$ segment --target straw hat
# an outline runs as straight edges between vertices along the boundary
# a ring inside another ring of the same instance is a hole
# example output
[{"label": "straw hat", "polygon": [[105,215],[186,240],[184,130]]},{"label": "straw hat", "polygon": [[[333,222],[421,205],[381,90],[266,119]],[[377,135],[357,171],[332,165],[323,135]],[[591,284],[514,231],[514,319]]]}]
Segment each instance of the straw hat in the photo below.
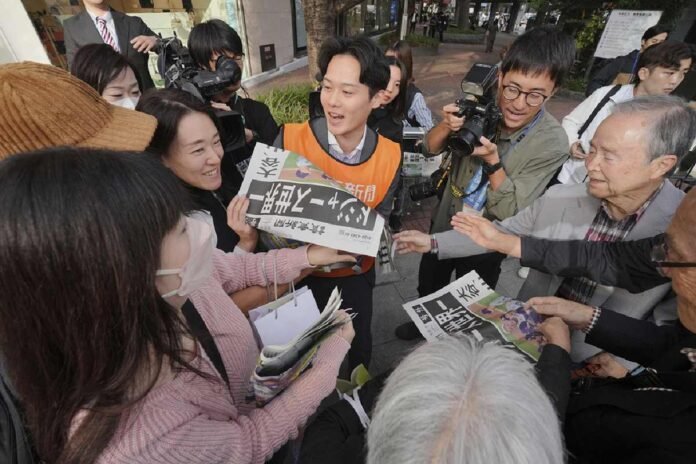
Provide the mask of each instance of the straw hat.
[{"label": "straw hat", "polygon": [[129,151],[142,151],[147,147],[154,133],[157,123],[156,119],[149,115],[109,104],[90,86],[63,70],[53,66],[29,62],[0,65],[0,160],[12,154],[46,148],[67,145]]}]

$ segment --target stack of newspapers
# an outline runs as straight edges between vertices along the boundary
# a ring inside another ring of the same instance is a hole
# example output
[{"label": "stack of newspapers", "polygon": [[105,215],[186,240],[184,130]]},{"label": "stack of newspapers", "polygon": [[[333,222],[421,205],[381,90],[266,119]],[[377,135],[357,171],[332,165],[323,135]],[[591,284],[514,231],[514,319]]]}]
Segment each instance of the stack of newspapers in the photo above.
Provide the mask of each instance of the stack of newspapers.
[{"label": "stack of newspapers", "polygon": [[340,293],[335,287],[324,310],[318,320],[286,344],[264,346],[261,350],[257,365],[252,377],[252,383],[257,406],[261,407],[284,390],[308,368],[317,352],[321,341],[329,335],[336,329],[346,323],[348,319],[340,318],[337,312],[340,308],[342,301]]}]

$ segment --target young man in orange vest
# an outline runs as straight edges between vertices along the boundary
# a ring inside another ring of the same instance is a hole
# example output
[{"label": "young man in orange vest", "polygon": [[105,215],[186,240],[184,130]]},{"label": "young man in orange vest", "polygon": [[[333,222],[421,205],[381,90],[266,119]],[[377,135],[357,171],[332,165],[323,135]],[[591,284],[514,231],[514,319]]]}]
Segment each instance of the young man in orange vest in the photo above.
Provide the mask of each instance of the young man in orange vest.
[{"label": "young man in orange vest", "polygon": [[[360,200],[377,211],[387,220],[392,210],[394,193],[400,176],[401,150],[399,145],[378,134],[367,126],[367,120],[372,110],[379,107],[390,78],[389,67],[382,53],[369,38],[332,38],[323,43],[318,59],[321,77],[321,103],[326,117],[315,118],[302,124],[286,124],[281,130],[274,145],[303,155],[332,178],[345,186]],[[357,315],[353,322],[356,334],[349,355],[350,369],[362,363],[367,367],[370,361],[372,348],[371,326],[372,312],[372,293],[375,283],[374,257],[358,257],[359,266],[345,267],[326,272],[317,271],[303,281],[311,288],[320,308],[324,307],[334,286],[341,288],[344,307],[351,308]]]}]

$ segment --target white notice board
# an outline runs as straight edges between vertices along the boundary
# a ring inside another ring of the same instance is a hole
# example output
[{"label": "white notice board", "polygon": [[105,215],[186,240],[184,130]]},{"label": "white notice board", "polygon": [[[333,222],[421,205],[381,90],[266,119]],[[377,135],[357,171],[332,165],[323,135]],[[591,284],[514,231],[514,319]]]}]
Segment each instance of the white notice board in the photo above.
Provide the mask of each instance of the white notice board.
[{"label": "white notice board", "polygon": [[613,10],[610,15],[599,42],[596,50],[594,56],[600,58],[614,58],[640,48],[640,44],[641,38],[646,29],[657,24],[663,11]]}]

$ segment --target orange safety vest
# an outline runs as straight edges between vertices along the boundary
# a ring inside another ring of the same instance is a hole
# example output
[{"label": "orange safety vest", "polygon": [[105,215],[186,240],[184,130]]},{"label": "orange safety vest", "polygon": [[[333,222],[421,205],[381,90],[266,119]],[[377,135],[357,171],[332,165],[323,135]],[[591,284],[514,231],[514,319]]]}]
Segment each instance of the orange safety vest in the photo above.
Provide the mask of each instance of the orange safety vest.
[{"label": "orange safety vest", "polygon": [[[375,148],[370,157],[358,164],[351,165],[335,159],[325,150],[317,140],[308,121],[301,124],[284,124],[283,129],[283,148],[302,155],[326,174],[343,185],[349,191],[366,205],[373,208],[380,204],[385,197],[394,179],[398,175],[401,161],[401,148],[398,144],[380,135]],[[357,275],[350,267],[333,270],[329,272],[317,271],[314,275],[325,277],[339,277]],[[361,273],[368,271],[374,264],[374,257],[363,257],[361,265]]]}]

